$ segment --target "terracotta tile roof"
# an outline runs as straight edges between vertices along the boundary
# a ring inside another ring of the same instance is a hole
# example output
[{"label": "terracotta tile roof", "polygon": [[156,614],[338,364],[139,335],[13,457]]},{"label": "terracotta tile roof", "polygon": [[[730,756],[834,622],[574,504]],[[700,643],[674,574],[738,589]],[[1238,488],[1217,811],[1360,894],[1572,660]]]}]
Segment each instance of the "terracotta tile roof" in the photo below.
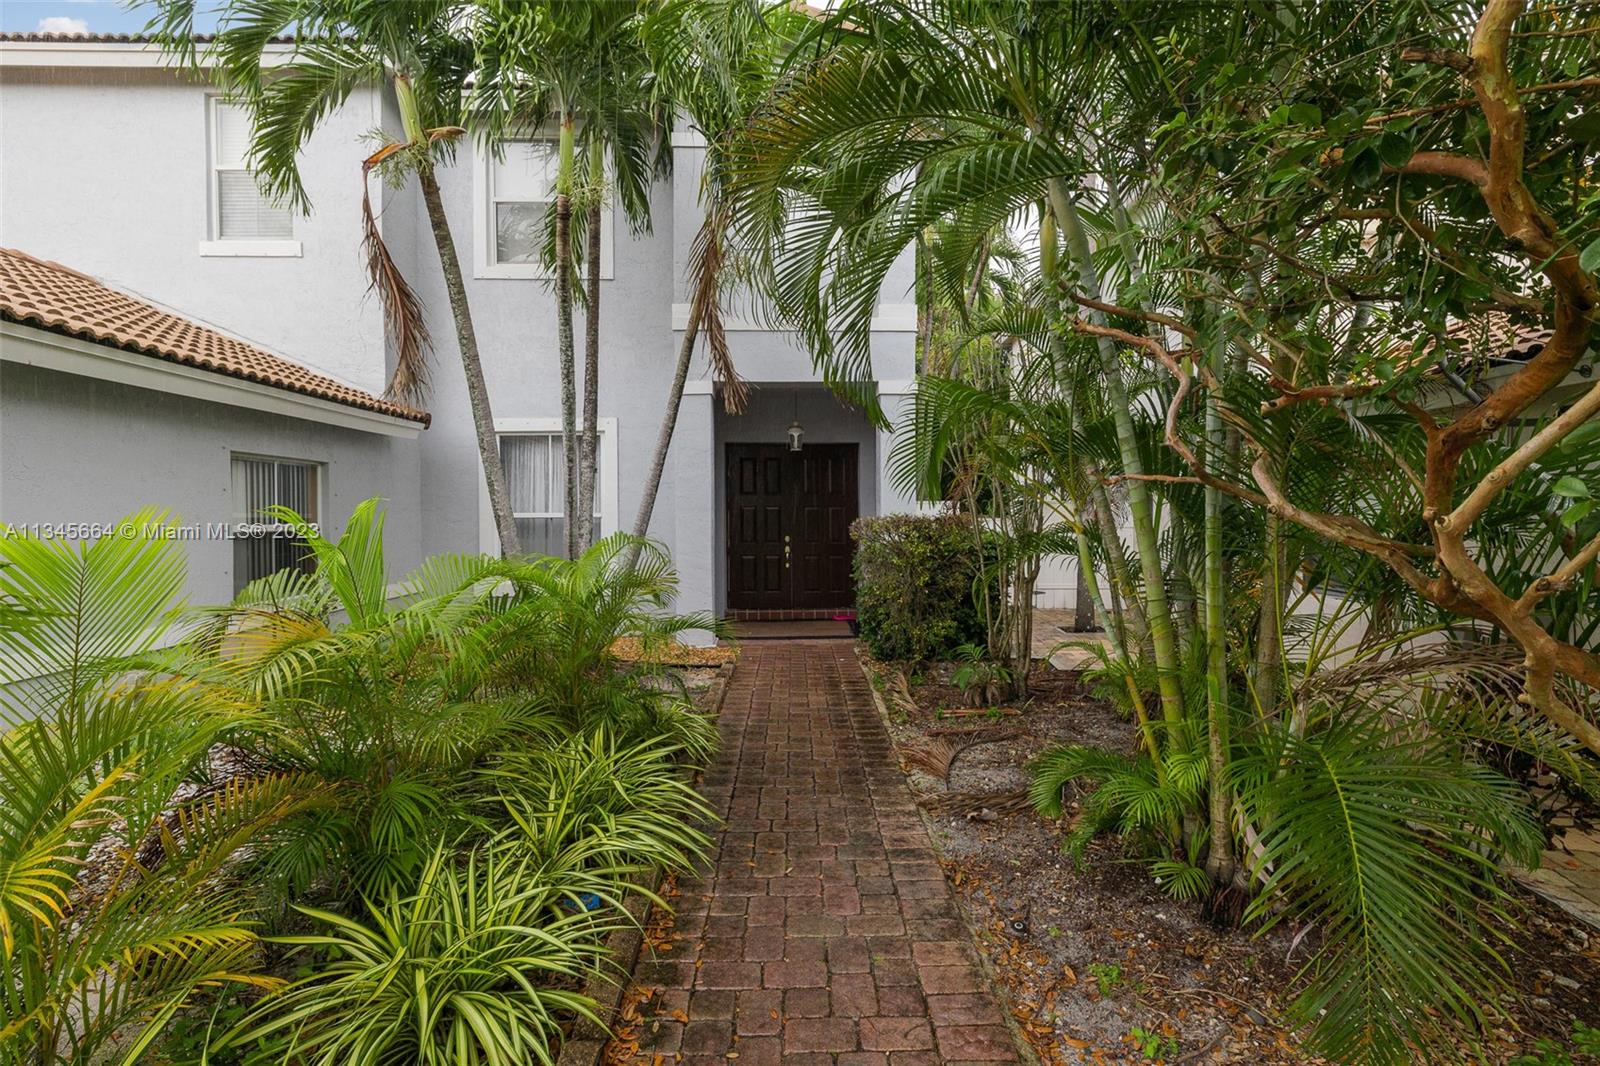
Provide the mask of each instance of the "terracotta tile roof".
[{"label": "terracotta tile roof", "polygon": [[1448,341],[1460,345],[1470,359],[1525,362],[1537,355],[1554,335],[1551,328],[1517,325],[1503,312],[1490,312],[1474,319],[1457,321],[1446,328],[1445,334]]},{"label": "terracotta tile roof", "polygon": [[77,271],[10,249],[0,248],[0,318],[108,346],[427,425],[431,416],[333,380],[293,362],[113,288]]},{"label": "terracotta tile roof", "polygon": [[[74,42],[81,43],[110,43],[145,44],[154,43],[154,38],[150,35],[138,33],[54,32],[26,31],[0,32],[0,43]],[[191,39],[198,43],[208,43],[216,39],[214,34],[201,33],[191,35]],[[277,36],[269,39],[268,44],[293,44],[294,38],[289,36]]]},{"label": "terracotta tile roof", "polygon": [[[1490,312],[1471,319],[1453,321],[1443,330],[1446,350],[1456,361],[1458,368],[1486,369],[1497,364],[1528,361],[1538,355],[1553,335],[1552,329],[1517,324],[1504,312]],[[1410,342],[1395,343],[1388,351],[1388,356],[1398,369],[1430,363],[1438,346],[1438,339],[1430,339],[1413,353]]]}]

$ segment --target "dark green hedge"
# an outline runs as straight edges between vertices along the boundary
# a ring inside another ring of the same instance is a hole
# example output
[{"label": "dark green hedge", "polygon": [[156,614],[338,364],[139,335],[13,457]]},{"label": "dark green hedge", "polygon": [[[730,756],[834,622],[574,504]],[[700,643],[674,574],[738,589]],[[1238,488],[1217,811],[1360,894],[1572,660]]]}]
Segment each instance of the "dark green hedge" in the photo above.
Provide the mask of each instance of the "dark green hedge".
[{"label": "dark green hedge", "polygon": [[856,543],[855,564],[856,610],[861,637],[874,657],[887,660],[923,660],[941,658],[963,643],[982,643],[984,630],[972,595],[978,562],[969,524],[955,516],[895,515],[858,519],[850,531]]}]

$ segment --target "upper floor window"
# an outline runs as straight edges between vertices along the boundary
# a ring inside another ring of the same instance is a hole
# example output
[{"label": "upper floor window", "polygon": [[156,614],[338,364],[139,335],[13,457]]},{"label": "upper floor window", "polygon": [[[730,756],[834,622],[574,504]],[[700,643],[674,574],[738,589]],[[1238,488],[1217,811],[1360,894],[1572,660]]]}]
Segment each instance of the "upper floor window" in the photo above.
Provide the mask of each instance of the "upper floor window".
[{"label": "upper floor window", "polygon": [[489,195],[494,233],[493,262],[498,265],[538,264],[546,221],[555,193],[559,162],[556,142],[542,141],[509,142],[503,146],[504,157],[491,163]]},{"label": "upper floor window", "polygon": [[261,192],[246,160],[252,129],[249,113],[245,109],[215,97],[208,99],[210,128],[208,137],[210,240],[217,242],[245,242],[288,241],[293,238],[292,212],[288,207],[275,204]]},{"label": "upper floor window", "polygon": [[236,593],[249,583],[288,568],[309,572],[313,567],[305,541],[266,510],[274,505],[289,506],[311,524],[320,523],[321,467],[318,463],[238,455],[232,458],[232,478],[234,566],[234,588]]},{"label": "upper floor window", "polygon": [[[542,260],[547,228],[553,225],[552,207],[558,175],[559,154],[556,140],[542,139],[502,141],[500,159],[480,148],[476,150],[475,231],[477,250],[477,277],[540,278],[549,276]],[[602,215],[601,276],[612,278],[611,212],[609,208]],[[572,222],[576,232],[585,224],[582,217],[575,214]]]}]

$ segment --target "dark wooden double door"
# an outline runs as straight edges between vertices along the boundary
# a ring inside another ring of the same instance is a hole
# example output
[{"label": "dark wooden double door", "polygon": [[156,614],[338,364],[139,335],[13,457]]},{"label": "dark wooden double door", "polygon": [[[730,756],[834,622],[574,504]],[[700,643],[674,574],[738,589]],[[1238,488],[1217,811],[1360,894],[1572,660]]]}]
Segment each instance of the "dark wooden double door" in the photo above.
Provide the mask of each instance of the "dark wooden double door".
[{"label": "dark wooden double door", "polygon": [[854,444],[808,444],[798,453],[782,445],[728,444],[726,452],[728,568],[728,607],[732,610],[811,610],[849,607],[854,602],[852,572],[853,548],[848,529],[858,514],[858,447]]}]

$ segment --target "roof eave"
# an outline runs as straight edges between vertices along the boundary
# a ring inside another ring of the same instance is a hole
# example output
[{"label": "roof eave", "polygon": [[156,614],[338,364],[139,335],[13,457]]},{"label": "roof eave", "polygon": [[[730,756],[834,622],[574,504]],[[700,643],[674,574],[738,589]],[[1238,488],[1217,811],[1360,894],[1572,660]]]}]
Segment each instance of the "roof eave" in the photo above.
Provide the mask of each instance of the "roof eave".
[{"label": "roof eave", "polygon": [[[0,67],[23,68],[100,68],[123,69],[136,68],[181,70],[176,58],[159,44],[148,40],[105,40],[85,38],[62,37],[51,39],[0,39]],[[263,66],[271,67],[285,64],[296,50],[292,42],[268,43],[263,49]],[[204,45],[195,50],[201,68],[211,66]]]},{"label": "roof eave", "polygon": [[156,353],[131,350],[6,317],[0,320],[0,361],[44,368],[186,397],[393,437],[415,438],[430,424],[427,414],[415,420],[318,397],[273,384],[266,384],[218,370],[195,367]]}]

